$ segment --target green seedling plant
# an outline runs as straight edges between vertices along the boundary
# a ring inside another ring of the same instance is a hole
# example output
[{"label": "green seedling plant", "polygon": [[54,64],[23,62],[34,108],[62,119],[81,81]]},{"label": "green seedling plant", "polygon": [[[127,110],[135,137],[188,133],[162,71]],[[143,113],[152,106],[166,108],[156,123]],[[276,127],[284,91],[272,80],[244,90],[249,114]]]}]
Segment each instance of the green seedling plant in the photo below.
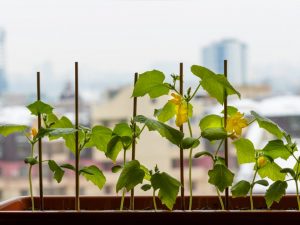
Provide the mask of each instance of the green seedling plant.
[{"label": "green seedling plant", "polygon": [[178,90],[179,75],[171,74],[171,83],[165,82],[165,76],[161,71],[155,70],[145,72],[140,75],[133,92],[132,96],[137,97],[141,97],[147,95],[151,98],[159,98],[160,96],[167,95],[171,92],[171,98],[162,108],[154,110],[154,115],[158,120],[160,122],[165,123],[175,117],[175,123],[178,128],[187,122],[189,136],[187,137],[176,140],[171,140],[172,143],[184,149],[189,149],[189,190],[190,194],[189,205],[189,209],[192,210],[192,170],[193,150],[201,144],[199,140],[204,134],[204,138],[212,140],[217,140],[228,137],[224,127],[206,127],[208,130],[202,130],[201,136],[197,137],[193,137],[193,131],[191,125],[190,120],[193,115],[193,106],[191,102],[198,92],[201,86],[211,97],[214,97],[220,104],[224,104],[224,99],[229,95],[240,95],[227,80],[225,76],[220,74],[216,74],[204,67],[195,65],[190,68],[192,73],[199,78],[199,83],[193,92],[190,86],[182,96]]},{"label": "green seedling plant", "polygon": [[[298,207],[300,210],[299,197],[299,190],[298,186],[299,176],[299,158],[297,158],[295,154],[298,150],[296,144],[291,140],[291,136],[281,129],[277,124],[253,111],[251,113],[257,123],[258,123],[259,127],[265,130],[277,138],[270,141],[261,149],[256,150],[253,144],[250,140],[242,138],[234,142],[237,153],[238,164],[250,163],[254,163],[254,175],[251,183],[244,180],[237,182],[231,189],[233,197],[245,197],[250,191],[250,207],[252,211],[254,209],[252,197],[252,193],[254,185],[259,184],[259,185],[268,186],[268,181],[264,179],[260,180],[256,180],[256,176],[258,175],[262,178],[270,178],[273,182],[266,191],[265,195],[265,199],[267,207],[270,208],[274,202],[279,202],[282,197],[286,194],[286,190],[288,186],[288,181],[294,181],[296,185],[296,192]],[[294,158],[296,162],[294,168],[282,168],[274,161],[279,158],[286,160],[292,157]],[[291,179],[285,180],[287,174],[290,174]]]},{"label": "green seedling plant", "polygon": [[146,170],[146,173],[144,179],[150,182],[150,184],[145,184],[140,188],[144,191],[148,191],[148,190],[152,189],[152,194],[154,210],[156,211],[158,210],[156,200],[156,192],[158,189],[158,197],[165,206],[170,210],[172,210],[174,205],[176,202],[176,200],[181,184],[178,180],[168,174],[164,172],[160,172],[157,166],[157,164],[154,169],[154,171],[150,170],[150,171]]},{"label": "green seedling plant", "polygon": [[[28,173],[29,191],[31,199],[32,211],[35,210],[33,194],[32,179],[32,172],[33,166],[39,163],[38,158],[34,152],[36,143],[41,139],[45,137],[45,136],[54,137],[66,134],[74,133],[77,130],[73,129],[63,129],[65,128],[57,129],[49,128],[53,123],[52,119],[56,117],[55,116],[52,111],[53,111],[53,107],[41,101],[37,101],[27,106],[32,115],[36,116],[41,115],[43,119],[44,123],[46,127],[45,128],[41,127],[38,131],[35,127],[29,128],[27,125],[22,125],[10,124],[0,125],[0,134],[6,137],[11,134],[18,133],[22,133],[27,139],[30,146],[30,155],[24,159],[24,162],[29,165]],[[53,160],[44,160],[43,162],[50,161],[54,163],[56,162]],[[30,129],[29,135],[26,131]]]}]

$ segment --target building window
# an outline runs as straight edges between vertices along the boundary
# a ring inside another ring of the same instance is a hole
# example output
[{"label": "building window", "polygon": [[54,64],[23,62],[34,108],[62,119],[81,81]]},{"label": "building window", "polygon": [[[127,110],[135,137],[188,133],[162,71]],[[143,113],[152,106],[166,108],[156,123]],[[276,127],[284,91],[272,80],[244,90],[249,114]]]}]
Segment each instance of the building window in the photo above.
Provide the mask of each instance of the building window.
[{"label": "building window", "polygon": [[28,190],[24,189],[20,190],[20,195],[23,196],[27,196],[28,194]]}]

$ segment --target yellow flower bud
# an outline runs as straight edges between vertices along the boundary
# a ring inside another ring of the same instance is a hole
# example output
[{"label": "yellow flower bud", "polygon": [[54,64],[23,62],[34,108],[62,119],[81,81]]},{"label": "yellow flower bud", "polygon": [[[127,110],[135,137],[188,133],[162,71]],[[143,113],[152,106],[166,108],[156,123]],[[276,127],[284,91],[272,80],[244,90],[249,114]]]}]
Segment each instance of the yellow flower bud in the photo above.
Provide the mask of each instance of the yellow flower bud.
[{"label": "yellow flower bud", "polygon": [[33,138],[37,135],[38,132],[36,128],[32,128],[31,130],[31,134]]},{"label": "yellow flower bud", "polygon": [[258,169],[259,168],[261,168],[265,166],[268,162],[267,158],[263,156],[260,156],[257,160]]}]

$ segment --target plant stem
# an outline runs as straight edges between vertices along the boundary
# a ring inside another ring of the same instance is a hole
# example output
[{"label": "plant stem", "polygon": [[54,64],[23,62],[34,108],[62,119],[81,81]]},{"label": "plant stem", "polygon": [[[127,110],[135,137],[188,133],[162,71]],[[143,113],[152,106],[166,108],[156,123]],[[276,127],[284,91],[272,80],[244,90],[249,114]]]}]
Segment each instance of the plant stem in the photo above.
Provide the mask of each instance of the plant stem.
[{"label": "plant stem", "polygon": [[153,190],[153,200],[154,210],[157,211],[157,208],[155,194],[155,190]]},{"label": "plant stem", "polygon": [[220,142],[220,143],[214,155],[216,157],[217,156],[220,149],[224,141],[224,140],[223,138]]},{"label": "plant stem", "polygon": [[253,198],[252,197],[254,185],[255,180],[258,170],[256,169],[252,182],[250,188],[250,206],[252,211],[254,209],[253,202]]},{"label": "plant stem", "polygon": [[33,212],[35,207],[34,204],[33,190],[32,187],[32,165],[30,165],[29,168],[29,178],[28,176],[29,180],[29,185],[30,193],[32,208],[32,210]]},{"label": "plant stem", "polygon": [[[189,155],[189,190],[190,194],[189,201],[189,210],[192,210],[192,200],[193,196],[192,179],[192,156],[193,148],[190,148]],[[190,137],[194,137],[193,136],[192,130],[189,118],[188,120],[188,125],[190,136]]]},{"label": "plant stem", "polygon": [[296,186],[296,195],[297,199],[298,209],[300,212],[300,205],[299,190],[298,184],[299,174],[298,176],[299,170],[299,160],[297,160],[297,165],[296,163],[297,167],[295,180]]},{"label": "plant stem", "polygon": [[[125,195],[126,189],[124,186],[122,193],[122,195],[120,207],[120,211],[124,210],[123,209]],[[123,161],[123,168],[125,166],[126,160],[126,150],[124,150]]]},{"label": "plant stem", "polygon": [[221,196],[219,191],[217,187],[216,188],[216,189],[218,196],[221,207],[222,210],[225,210],[224,204]]},{"label": "plant stem", "polygon": [[200,82],[192,95],[189,99],[189,101],[193,99],[199,89],[201,85]]}]

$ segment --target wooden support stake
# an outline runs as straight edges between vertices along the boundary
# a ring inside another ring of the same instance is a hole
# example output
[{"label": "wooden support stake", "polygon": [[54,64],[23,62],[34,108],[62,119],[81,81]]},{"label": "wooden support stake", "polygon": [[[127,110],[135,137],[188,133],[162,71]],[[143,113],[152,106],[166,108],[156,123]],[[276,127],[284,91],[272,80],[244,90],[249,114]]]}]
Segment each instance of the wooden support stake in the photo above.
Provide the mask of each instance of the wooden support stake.
[{"label": "wooden support stake", "polygon": [[[183,149],[184,148],[180,147],[180,181],[182,186],[181,187],[181,206],[182,210],[185,210],[185,202],[184,185],[184,162]],[[179,90],[182,97],[183,95],[183,63],[180,63],[180,90]],[[183,132],[183,125],[180,126],[180,131]]]},{"label": "wooden support stake", "polygon": [[[224,95],[224,125],[226,129],[228,113],[227,110],[227,95],[226,90],[225,88]],[[225,164],[227,168],[228,166],[228,138],[225,138],[224,148]],[[229,190],[227,187],[225,190],[225,209],[228,210],[229,208]],[[227,60],[224,60],[224,75],[227,79],[228,74],[227,73]]]},{"label": "wooden support stake", "polygon": [[75,134],[75,190],[75,210],[80,211],[80,207],[79,190],[79,153],[80,155],[79,148],[79,136],[78,127],[79,129],[78,121],[79,117],[78,106],[78,97],[79,99],[78,92],[78,62],[75,62],[75,129],[77,130]]},{"label": "wooden support stake", "polygon": [[[136,134],[135,136],[136,130],[136,124],[134,121],[133,126],[133,130],[134,132],[132,144],[132,160],[135,160],[136,142]],[[137,97],[134,97],[133,100],[133,118],[136,117],[137,113]],[[134,187],[131,191],[130,205],[130,209],[133,210],[134,210]],[[134,76],[134,85],[136,84],[138,77],[138,73],[135,73]]]},{"label": "wooden support stake", "polygon": [[[39,181],[40,199],[40,210],[43,211],[44,209],[44,205],[43,188],[43,179],[42,162],[42,141],[41,137],[38,141],[38,151],[39,169]],[[37,99],[38,101],[41,100],[40,87],[40,72],[37,72]],[[42,129],[41,128],[41,116],[39,112],[38,117],[38,130]]]}]

